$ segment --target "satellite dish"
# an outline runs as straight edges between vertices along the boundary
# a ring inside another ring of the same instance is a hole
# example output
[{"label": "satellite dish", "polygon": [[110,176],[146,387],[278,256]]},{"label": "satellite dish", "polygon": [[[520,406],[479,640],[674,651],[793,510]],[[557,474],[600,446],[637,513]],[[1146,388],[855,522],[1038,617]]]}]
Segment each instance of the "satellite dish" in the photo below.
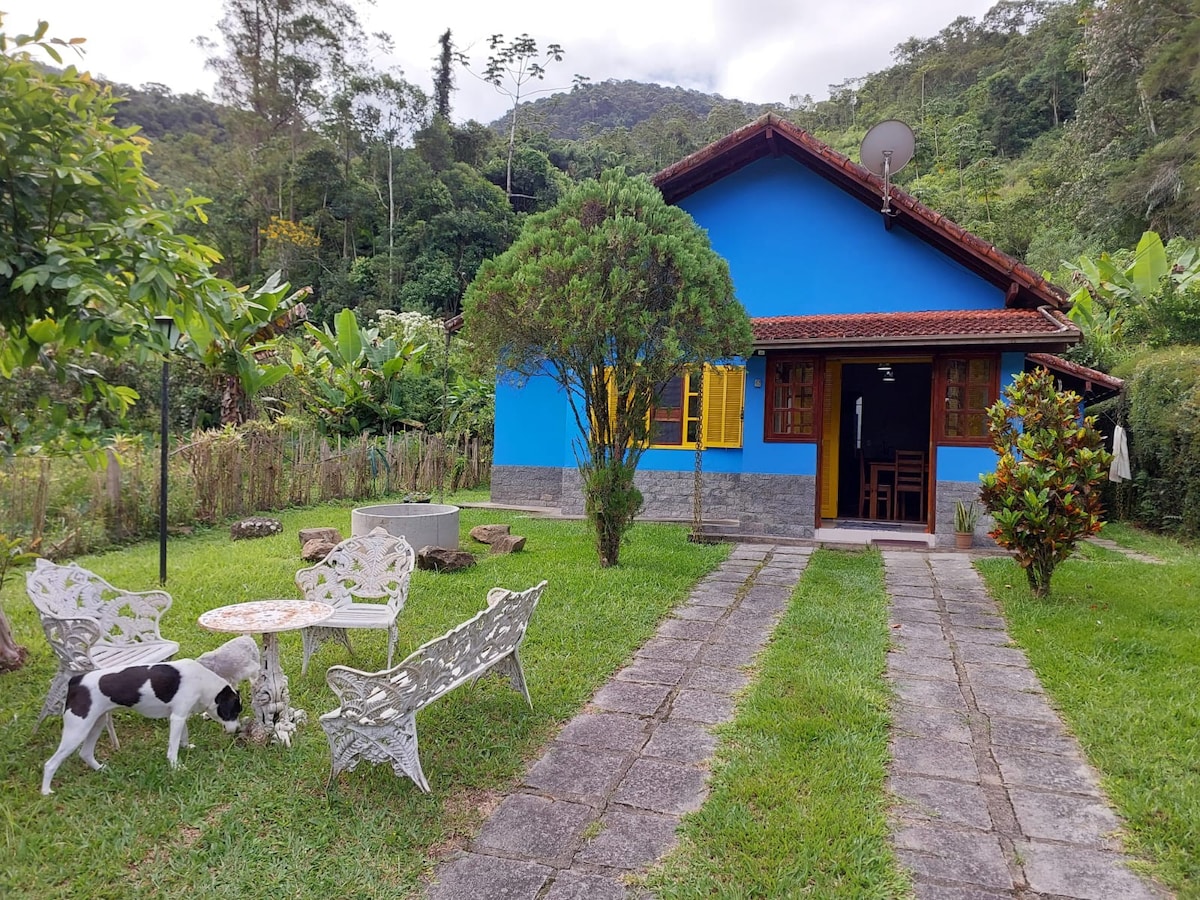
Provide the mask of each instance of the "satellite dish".
[{"label": "satellite dish", "polygon": [[860,146],[860,161],[862,165],[883,179],[883,205],[880,212],[889,215],[894,215],[890,207],[890,180],[892,175],[905,167],[912,159],[915,148],[915,137],[910,127],[900,120],[890,119],[878,123],[869,130]]}]

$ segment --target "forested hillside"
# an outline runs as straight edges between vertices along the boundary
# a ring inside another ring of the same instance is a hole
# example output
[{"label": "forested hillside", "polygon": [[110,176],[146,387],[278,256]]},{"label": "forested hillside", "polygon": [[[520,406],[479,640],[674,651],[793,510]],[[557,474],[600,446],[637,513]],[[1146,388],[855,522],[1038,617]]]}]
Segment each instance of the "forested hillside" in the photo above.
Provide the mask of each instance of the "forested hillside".
[{"label": "forested hillside", "polygon": [[[338,4],[265,4],[281,22],[296,24],[273,69],[259,52],[272,35],[250,32],[235,13],[247,0],[227,0],[223,45],[211,48],[220,80],[215,101],[194,95],[174,97],[161,85],[130,91],[121,115],[153,140],[151,170],[163,185],[211,197],[208,239],[224,251],[226,274],[243,281],[280,267],[293,282],[314,285],[313,314],[326,318],[343,307],[454,312],[480,261],[508,245],[525,213],[554,203],[567,183],[614,166],[653,173],[759,115],[768,108],[687,90],[625,81],[581,82],[571,91],[516,105],[515,142],[508,147],[512,112],[493,124],[454,123],[452,83],[458,70],[452,34],[444,34],[442,67],[431,85],[415,84],[359,63],[353,49],[366,42],[349,8]],[[934,36],[909,38],[894,49],[894,65],[877,73],[844,73],[826,100],[796,95],[775,109],[852,157],[868,127],[885,118],[905,119],[918,134],[917,156],[896,180],[920,199],[1038,269],[1062,272],[1062,261],[1133,246],[1145,229],[1193,239],[1200,231],[1200,0],[1001,0],[979,21],[960,16]],[[518,59],[556,64],[545,48],[509,43]],[[497,52],[493,78],[512,89],[512,71]],[[307,32],[297,24],[303,14],[324,25]]]}]

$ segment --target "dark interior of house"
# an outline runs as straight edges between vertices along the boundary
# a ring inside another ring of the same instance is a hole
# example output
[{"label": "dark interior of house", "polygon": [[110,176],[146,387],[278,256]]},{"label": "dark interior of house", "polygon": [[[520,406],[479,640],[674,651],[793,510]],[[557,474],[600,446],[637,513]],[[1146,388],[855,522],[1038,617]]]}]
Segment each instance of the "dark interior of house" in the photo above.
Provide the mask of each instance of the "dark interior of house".
[{"label": "dark interior of house", "polygon": [[917,523],[927,521],[926,500],[929,472],[928,460],[930,427],[932,366],[928,363],[882,362],[843,364],[841,389],[838,519]]}]

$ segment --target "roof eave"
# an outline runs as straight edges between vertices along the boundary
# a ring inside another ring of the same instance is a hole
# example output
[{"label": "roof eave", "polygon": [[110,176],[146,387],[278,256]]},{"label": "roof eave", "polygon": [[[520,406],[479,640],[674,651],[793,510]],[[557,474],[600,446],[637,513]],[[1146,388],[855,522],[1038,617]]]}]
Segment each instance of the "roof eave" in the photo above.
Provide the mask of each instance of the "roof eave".
[{"label": "roof eave", "polygon": [[806,349],[842,347],[860,349],[887,348],[919,349],[932,348],[1005,347],[1016,352],[1029,347],[1064,349],[1081,341],[1081,335],[1068,333],[1048,333],[1025,334],[985,335],[960,334],[956,335],[876,337],[837,337],[802,339],[755,340],[753,345],[754,349]]}]

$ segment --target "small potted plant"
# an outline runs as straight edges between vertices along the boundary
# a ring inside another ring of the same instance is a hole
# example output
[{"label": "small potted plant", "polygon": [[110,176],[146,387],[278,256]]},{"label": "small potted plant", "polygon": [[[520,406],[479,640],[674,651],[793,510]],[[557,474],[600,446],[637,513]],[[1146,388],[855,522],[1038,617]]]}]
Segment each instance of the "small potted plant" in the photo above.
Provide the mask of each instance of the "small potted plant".
[{"label": "small potted plant", "polygon": [[955,540],[957,549],[968,549],[972,546],[975,528],[979,515],[979,511],[974,502],[965,502],[960,500],[956,502],[954,521],[955,529]]}]

